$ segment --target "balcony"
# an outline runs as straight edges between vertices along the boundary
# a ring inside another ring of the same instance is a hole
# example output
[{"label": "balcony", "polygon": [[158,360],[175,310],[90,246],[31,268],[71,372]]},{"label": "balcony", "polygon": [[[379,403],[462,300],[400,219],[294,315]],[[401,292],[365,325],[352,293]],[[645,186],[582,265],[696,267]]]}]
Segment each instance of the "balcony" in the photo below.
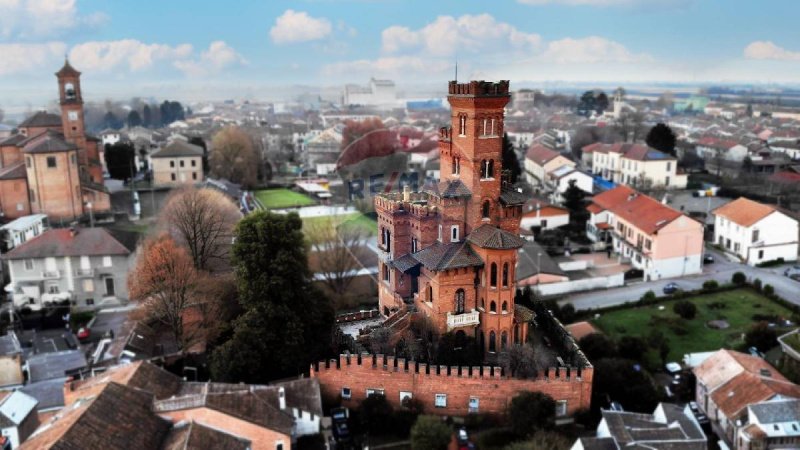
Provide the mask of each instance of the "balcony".
[{"label": "balcony", "polygon": [[76,277],[84,278],[85,277],[93,277],[94,275],[94,269],[92,268],[79,268],[74,271]]},{"label": "balcony", "polygon": [[459,314],[447,313],[447,322],[448,332],[456,328],[472,326],[478,325],[480,323],[479,316],[479,312],[473,309],[471,312]]},{"label": "balcony", "polygon": [[48,271],[43,271],[42,274],[42,279],[57,279],[61,277],[61,274],[59,270],[52,270]]}]

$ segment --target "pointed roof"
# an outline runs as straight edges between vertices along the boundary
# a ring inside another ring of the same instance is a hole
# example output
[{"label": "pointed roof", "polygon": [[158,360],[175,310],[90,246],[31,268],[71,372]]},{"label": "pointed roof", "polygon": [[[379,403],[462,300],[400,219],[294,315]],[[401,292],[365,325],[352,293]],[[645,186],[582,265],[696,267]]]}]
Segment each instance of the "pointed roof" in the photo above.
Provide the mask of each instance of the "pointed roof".
[{"label": "pointed roof", "polygon": [[44,111],[38,111],[18,125],[18,128],[39,127],[58,127],[62,126],[62,121],[61,116]]},{"label": "pointed roof", "polygon": [[70,142],[67,142],[62,134],[49,129],[47,133],[43,133],[26,142],[26,144],[23,149],[23,152],[31,154],[40,153],[52,153],[69,151],[77,149],[76,145]]},{"label": "pointed roof", "polygon": [[437,242],[432,245],[412,255],[418,261],[431,270],[439,271],[466,267],[479,266],[483,266],[483,262],[479,256],[474,252],[470,246],[463,242],[443,243]]},{"label": "pointed roof", "polygon": [[69,76],[80,76],[81,72],[77,71],[74,67],[73,68],[66,57],[63,67],[57,72],[54,74],[58,77]]},{"label": "pointed roof", "polygon": [[482,248],[495,249],[516,249],[521,247],[525,244],[525,240],[516,235],[489,224],[483,224],[471,232],[467,238],[468,241]]},{"label": "pointed roof", "polygon": [[777,210],[774,206],[764,204],[742,197],[741,197],[716,209],[711,212],[715,215],[723,217],[743,227],[749,227],[753,225]]}]

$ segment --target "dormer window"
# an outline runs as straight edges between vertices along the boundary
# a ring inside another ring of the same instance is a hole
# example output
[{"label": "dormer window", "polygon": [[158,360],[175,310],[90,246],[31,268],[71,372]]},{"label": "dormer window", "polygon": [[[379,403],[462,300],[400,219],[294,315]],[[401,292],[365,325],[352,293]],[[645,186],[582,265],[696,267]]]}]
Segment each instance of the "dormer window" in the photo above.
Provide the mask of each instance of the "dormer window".
[{"label": "dormer window", "polygon": [[466,125],[467,119],[465,115],[461,115],[460,117],[459,115],[459,135],[463,137],[464,136],[466,136]]}]

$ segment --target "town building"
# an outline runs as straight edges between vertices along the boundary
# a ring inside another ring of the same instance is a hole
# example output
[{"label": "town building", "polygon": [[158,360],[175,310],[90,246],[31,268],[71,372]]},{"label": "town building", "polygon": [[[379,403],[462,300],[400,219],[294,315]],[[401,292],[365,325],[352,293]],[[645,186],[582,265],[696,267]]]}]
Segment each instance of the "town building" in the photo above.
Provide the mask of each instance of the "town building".
[{"label": "town building", "polygon": [[740,258],[749,265],[755,265],[769,261],[783,260],[788,261],[796,261],[798,257],[798,241],[799,235],[798,220],[776,207],[741,197],[714,210],[714,242],[726,251]]},{"label": "town building", "polygon": [[24,384],[25,380],[23,372],[23,351],[16,333],[12,331],[0,337],[0,390],[13,389],[18,389]]},{"label": "town building", "polygon": [[800,448],[800,400],[791,399],[762,402],[748,406],[746,424],[739,429],[734,444],[735,450],[772,450],[792,448]]},{"label": "town building", "polygon": [[603,410],[601,421],[597,428],[596,437],[586,438],[579,438],[570,450],[603,450],[627,448],[636,449],[659,449],[706,450],[708,446],[707,439],[703,430],[688,407],[682,408],[674,404],[660,403],[652,414],[635,413],[623,411]]},{"label": "town building", "polygon": [[569,224],[569,209],[554,205],[544,200],[537,198],[533,198],[525,203],[523,210],[523,215],[520,224],[520,233],[524,235],[529,233],[533,234],[535,229],[539,231],[553,229]]},{"label": "town building", "polygon": [[524,165],[526,181],[535,186],[543,186],[549,173],[563,166],[575,167],[575,163],[564,155],[542,144],[534,144],[526,153]]},{"label": "town building", "polygon": [[645,280],[653,280],[702,273],[703,239],[703,224],[656,200],[624,185],[621,185],[595,196],[588,208],[591,216],[587,222],[587,237],[596,242],[610,244],[610,249],[624,262],[628,262],[634,267],[643,271]]},{"label": "town building", "polygon": [[56,74],[58,80],[61,115],[57,115],[39,111],[19,125],[19,133],[11,136],[0,142],[0,211],[5,218],[14,219],[31,214],[44,213],[53,220],[71,221],[88,215],[90,207],[95,214],[110,211],[110,196],[103,184],[103,172],[101,159],[102,147],[99,139],[86,134],[80,74],[67,61]]},{"label": "town building", "polygon": [[394,105],[397,101],[395,81],[371,78],[369,82],[368,86],[350,85],[345,86],[343,98],[343,104],[346,106],[389,106]]},{"label": "town building", "polygon": [[10,283],[5,290],[11,294],[15,306],[19,308],[25,307],[38,311],[49,303],[67,300],[79,308],[94,308],[104,305],[117,305],[128,301],[127,275],[133,264],[135,241],[122,232],[111,232],[104,228],[50,229],[1,256],[8,266]]},{"label": "town building", "polygon": [[730,445],[739,434],[739,431],[745,428],[748,415],[748,406],[772,400],[800,399],[800,386],[792,383],[766,361],[760,357],[724,349],[718,351],[693,370],[697,380],[695,400],[699,407],[722,432],[722,436]]},{"label": "town building", "polygon": [[181,139],[176,138],[160,149],[150,155],[153,177],[153,184],[158,185],[182,185],[199,183],[203,181],[203,161],[204,151],[202,147],[187,142]]},{"label": "town building", "polygon": [[592,159],[591,165],[593,173],[613,182],[639,188],[659,187],[679,189],[685,189],[688,179],[686,174],[678,171],[677,158],[641,144],[618,143],[616,144],[594,144],[589,148]]},{"label": "town building", "polygon": [[0,238],[2,241],[0,244],[0,251],[4,253],[48,230],[50,225],[46,214],[35,214],[28,216],[24,216],[14,220],[0,227]]},{"label": "town building", "polygon": [[31,435],[36,430],[39,425],[39,421],[36,407],[38,403],[36,399],[18,390],[11,392],[3,392],[3,397],[0,401],[0,434],[5,438],[9,439],[11,444],[10,448],[15,449]]},{"label": "town building", "polygon": [[551,193],[551,197],[554,201],[561,202],[565,200],[564,193],[573,185],[582,191],[587,195],[593,194],[594,182],[592,176],[585,172],[577,169],[571,165],[565,165],[547,173],[544,183],[544,187]]},{"label": "town building", "polygon": [[439,146],[441,166],[441,180],[425,186],[421,192],[412,192],[408,185],[402,192],[382,193],[374,198],[378,218],[380,259],[379,303],[381,312],[385,317],[406,314],[411,304],[418,313],[429,318],[440,333],[452,331],[476,338],[481,348],[491,356],[513,344],[526,341],[530,311],[514,302],[517,250],[526,242],[518,236],[525,198],[515,190],[505,187],[501,179],[504,108],[510,99],[508,80],[497,83],[473,81],[465,84],[450,82],[448,100],[451,106],[451,126],[440,129]]}]

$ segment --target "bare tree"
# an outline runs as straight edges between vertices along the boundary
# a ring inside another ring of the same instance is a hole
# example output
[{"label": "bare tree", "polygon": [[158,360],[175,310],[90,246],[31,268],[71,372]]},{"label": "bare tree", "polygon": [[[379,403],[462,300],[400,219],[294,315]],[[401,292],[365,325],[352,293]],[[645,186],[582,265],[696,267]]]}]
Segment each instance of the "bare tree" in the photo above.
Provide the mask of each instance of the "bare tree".
[{"label": "bare tree", "polygon": [[216,177],[224,178],[236,183],[251,186],[256,185],[259,162],[259,156],[256,151],[251,136],[237,127],[230,126],[220,130],[213,138],[209,161],[211,173]]},{"label": "bare tree", "polygon": [[503,368],[511,374],[518,378],[530,378],[535,377],[537,373],[535,353],[533,347],[527,344],[514,344],[499,355],[499,360]]},{"label": "bare tree", "polygon": [[388,328],[380,327],[372,330],[369,335],[372,354],[390,354],[392,351],[391,341],[392,333]]},{"label": "bare tree", "polygon": [[155,239],[147,242],[128,281],[131,298],[142,303],[147,318],[157,321],[168,327],[180,349],[186,349],[193,344],[200,326],[185,326],[185,322],[197,323],[192,310],[197,304],[199,275],[186,251],[175,243],[169,236],[163,235]]},{"label": "bare tree", "polygon": [[366,233],[355,223],[340,219],[334,218],[329,220],[318,220],[306,224],[305,233],[311,245],[313,262],[312,266],[317,273],[321,274],[330,290],[340,296],[345,294],[355,277],[356,272],[361,268],[361,260],[367,250],[365,249]]},{"label": "bare tree", "polygon": [[222,193],[213,189],[188,187],[175,191],[168,200],[160,216],[160,224],[176,241],[187,248],[196,269],[207,271],[217,268],[227,268],[227,262],[232,242],[233,230],[241,215],[237,207]]}]

